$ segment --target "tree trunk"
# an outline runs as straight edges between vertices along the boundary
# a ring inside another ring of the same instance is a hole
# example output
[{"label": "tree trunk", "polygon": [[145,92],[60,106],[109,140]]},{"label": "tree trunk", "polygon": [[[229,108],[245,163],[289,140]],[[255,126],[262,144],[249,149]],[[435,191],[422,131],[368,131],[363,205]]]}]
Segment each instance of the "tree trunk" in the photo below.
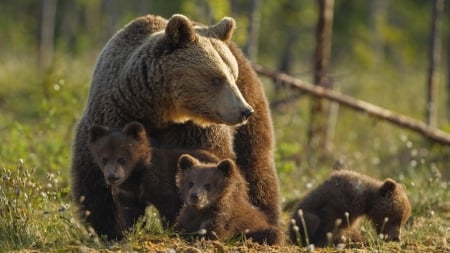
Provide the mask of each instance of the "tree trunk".
[{"label": "tree trunk", "polygon": [[[314,85],[325,87],[329,86],[328,74],[328,70],[331,48],[331,41],[333,21],[333,14],[334,0],[318,0],[319,14],[316,33],[316,47],[313,60],[314,74]],[[325,100],[319,98],[312,100],[310,115],[310,125],[308,131],[308,157],[320,150],[324,150],[326,146],[327,112],[327,104]]]},{"label": "tree trunk", "polygon": [[[447,27],[448,31],[447,29],[447,118],[449,122],[450,120],[450,27]],[[449,24],[450,22],[450,5],[447,5],[447,12],[448,10],[447,17],[447,24]]]},{"label": "tree trunk", "polygon": [[236,0],[229,0],[230,5],[230,9],[232,16],[237,16],[240,11],[239,5],[238,2],[240,1]]},{"label": "tree trunk", "polygon": [[244,52],[247,57],[248,57],[250,61],[255,62],[257,61],[258,47],[259,34],[260,26],[260,13],[259,8],[260,4],[260,0],[250,0],[249,3],[249,24],[247,28],[248,35],[248,39],[246,44],[244,48]]},{"label": "tree trunk", "polygon": [[119,15],[118,4],[117,0],[102,0],[101,5],[102,8],[106,15],[106,33],[105,38],[110,38],[117,31]]},{"label": "tree trunk", "polygon": [[[287,33],[287,38],[285,41],[285,45],[283,48],[283,50],[280,58],[278,70],[283,73],[292,74],[291,71],[292,66],[294,61],[294,54],[291,52],[294,52],[294,48],[296,41],[297,43],[298,36],[298,32],[294,29],[296,28],[290,27]],[[275,85],[275,94],[278,96],[280,93],[280,85]],[[291,102],[295,101],[295,99],[291,99],[289,98],[285,101],[287,102]],[[297,97],[299,97],[299,94],[295,94],[292,98]],[[278,105],[278,102],[274,103]],[[281,104],[279,105],[283,104],[285,103],[279,103]]]},{"label": "tree trunk", "polygon": [[153,2],[146,0],[139,0],[137,3],[136,8],[137,6],[136,12],[139,15],[145,15],[149,13],[151,13],[151,5]]},{"label": "tree trunk", "polygon": [[369,6],[369,27],[371,35],[371,42],[373,50],[372,54],[376,65],[379,61],[383,61],[385,57],[384,52],[384,41],[381,35],[380,31],[380,27],[386,22],[388,5],[386,0],[371,0]]},{"label": "tree trunk", "polygon": [[436,99],[437,85],[438,67],[440,59],[441,47],[441,18],[444,4],[444,0],[433,0],[433,6],[431,26],[431,31],[429,53],[429,63],[426,95],[427,93],[426,108],[426,120],[427,124],[431,127],[436,127],[437,123],[437,108]]},{"label": "tree trunk", "polygon": [[56,7],[57,3],[56,0],[43,0],[42,5],[42,14],[40,34],[40,54],[39,61],[41,70],[46,71],[50,68],[53,62],[54,46],[55,21],[56,13]]},{"label": "tree trunk", "polygon": [[298,33],[294,28],[290,28],[287,33],[287,40],[286,38],[284,49],[280,59],[278,71],[286,73],[291,75],[291,70],[292,64],[294,60],[294,54],[292,53],[294,50],[294,46],[298,39]]}]

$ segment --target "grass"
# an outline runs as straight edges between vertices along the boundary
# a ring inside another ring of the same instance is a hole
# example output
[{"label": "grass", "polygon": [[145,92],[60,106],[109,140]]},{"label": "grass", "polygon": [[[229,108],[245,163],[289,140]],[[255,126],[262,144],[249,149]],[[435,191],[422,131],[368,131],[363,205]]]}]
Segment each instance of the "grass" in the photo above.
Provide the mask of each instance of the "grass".
[{"label": "grass", "polygon": [[[266,247],[237,239],[225,242],[196,241],[188,244],[172,233],[161,228],[157,214],[150,208],[144,218],[146,222],[139,223],[121,243],[107,243],[99,238],[75,218],[70,192],[70,169],[71,146],[75,125],[83,110],[89,87],[89,81],[96,54],[88,54],[76,57],[57,55],[55,67],[47,73],[41,73],[31,58],[18,56],[0,62],[0,252],[9,251],[95,251],[105,252],[116,251],[194,252],[212,251],[221,252],[235,251],[244,252],[307,252],[310,248],[288,245],[281,247]],[[361,230],[367,241],[363,246],[353,245],[356,252],[450,252],[450,211],[449,180],[450,148],[430,143],[413,133],[341,108],[333,139],[333,149],[311,158],[315,165],[308,164],[304,156],[304,148],[309,117],[308,112],[309,98],[303,97],[294,103],[274,109],[273,116],[276,138],[276,161],[284,209],[282,221],[283,228],[287,228],[291,213],[288,205],[304,195],[328,176],[335,161],[340,158],[347,167],[380,178],[390,177],[406,185],[413,210],[404,230],[402,243],[389,243],[379,240],[368,222],[363,222]],[[420,118],[423,95],[420,91],[422,76],[409,72],[396,75],[393,71],[374,69],[365,72],[359,71],[341,80],[343,92],[415,117]],[[269,83],[265,80],[269,98],[273,100],[293,91],[282,91],[276,95]],[[336,252],[336,248],[316,249],[315,252]],[[446,129],[446,121],[441,117],[440,125]],[[406,87],[400,83],[408,83]]]}]

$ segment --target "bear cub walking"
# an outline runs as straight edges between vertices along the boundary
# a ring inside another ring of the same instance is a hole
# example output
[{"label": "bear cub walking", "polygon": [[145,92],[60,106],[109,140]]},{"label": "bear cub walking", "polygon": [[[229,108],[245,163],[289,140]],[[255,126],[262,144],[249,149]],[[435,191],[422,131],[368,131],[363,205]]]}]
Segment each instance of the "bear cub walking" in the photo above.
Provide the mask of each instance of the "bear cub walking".
[{"label": "bear cub walking", "polygon": [[[362,216],[366,215],[374,226],[378,235],[382,234],[388,240],[400,241],[401,226],[404,225],[410,214],[411,208],[404,186],[389,178],[383,181],[377,180],[353,171],[339,170],[332,173],[331,177],[303,198],[298,205],[293,215],[289,228],[290,239],[293,243],[302,242],[303,246],[307,243],[303,223],[304,221],[309,242],[319,247],[325,246],[329,243],[341,243],[344,237],[352,241],[363,241],[358,226]],[[333,237],[327,239],[327,233]]]},{"label": "bear cub walking", "polygon": [[207,239],[218,239],[225,240],[242,234],[256,242],[261,243],[265,243],[271,245],[281,243],[281,232],[275,227],[269,224],[266,217],[262,211],[252,205],[248,196],[248,188],[235,163],[230,159],[226,159],[216,163],[203,163],[188,154],[180,156],[178,163],[178,171],[176,177],[176,183],[184,204],[177,219],[176,230],[184,232],[186,234],[199,235],[203,236]]},{"label": "bear cub walking", "polygon": [[100,125],[92,125],[89,131],[88,146],[96,162],[104,175],[104,179],[110,189],[116,210],[115,224],[110,224],[118,231],[123,231],[133,226],[139,217],[143,215],[147,206],[152,203],[157,209],[166,227],[174,225],[176,217],[182,205],[175,183],[175,176],[177,169],[177,163],[179,156],[185,153],[189,153],[204,161],[217,161],[216,157],[204,150],[196,150],[152,148],[147,133],[141,123],[131,122],[122,129],[113,129]]},{"label": "bear cub walking", "polygon": [[105,126],[97,125],[92,125],[89,130],[89,134],[88,147],[104,176],[104,180],[110,189],[115,204],[116,214],[115,224],[111,224],[119,232],[131,227],[140,216],[144,214],[145,208],[147,204],[143,199],[141,188],[144,186],[143,182],[150,170],[152,151],[147,136],[145,132],[139,123],[130,123],[122,129],[111,129]]}]

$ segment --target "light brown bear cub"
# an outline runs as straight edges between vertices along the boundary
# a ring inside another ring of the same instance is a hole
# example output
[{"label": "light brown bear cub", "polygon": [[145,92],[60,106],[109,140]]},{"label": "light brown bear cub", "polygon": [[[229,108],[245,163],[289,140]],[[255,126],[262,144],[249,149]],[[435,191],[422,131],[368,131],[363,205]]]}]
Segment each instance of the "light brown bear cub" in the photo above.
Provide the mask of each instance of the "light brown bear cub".
[{"label": "light brown bear cub", "polygon": [[175,182],[175,176],[177,169],[177,163],[179,156],[185,153],[189,153],[204,161],[216,160],[215,156],[203,150],[196,150],[152,148],[143,125],[137,122],[131,122],[122,129],[111,129],[105,126],[94,124],[89,130],[89,137],[88,146],[95,160],[102,172],[111,192],[117,213],[114,224],[109,224],[117,231],[122,232],[134,225],[138,218],[143,215],[147,206],[152,203],[157,209],[166,226],[173,225],[182,203],[179,197]]},{"label": "light brown bear cub", "polygon": [[[306,245],[305,232],[301,217],[303,215],[309,242],[317,246],[325,246],[329,243],[339,243],[345,237],[352,241],[363,241],[358,226],[362,216],[366,215],[374,226],[378,235],[382,234],[385,239],[399,241],[401,233],[401,226],[404,225],[410,214],[411,208],[404,186],[391,179],[380,181],[353,171],[339,170],[332,173],[331,177],[303,198],[298,205],[293,215],[289,229],[291,241],[295,243],[301,242]],[[331,233],[332,237],[327,239],[327,233]]]},{"label": "light brown bear cub", "polygon": [[243,235],[259,243],[265,243],[271,245],[281,243],[281,233],[277,228],[269,224],[266,217],[262,211],[252,205],[249,199],[247,185],[240,173],[236,165],[231,159],[227,159],[214,163],[203,163],[188,154],[180,156],[178,163],[178,171],[176,177],[177,186],[184,204],[177,219],[176,230],[184,232],[187,235],[198,235],[203,236],[207,239],[216,239],[225,240],[236,236]]}]

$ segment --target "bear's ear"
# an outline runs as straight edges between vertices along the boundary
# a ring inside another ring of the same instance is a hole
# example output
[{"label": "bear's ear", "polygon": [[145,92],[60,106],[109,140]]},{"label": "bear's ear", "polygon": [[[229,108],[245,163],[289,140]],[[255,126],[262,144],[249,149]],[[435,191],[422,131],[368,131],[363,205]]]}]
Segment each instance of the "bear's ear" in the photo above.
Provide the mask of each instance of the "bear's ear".
[{"label": "bear's ear", "polygon": [[188,18],[184,16],[179,14],[174,14],[169,20],[165,30],[166,35],[169,46],[173,49],[183,47],[190,43],[194,42],[197,38],[191,22]]},{"label": "bear's ear", "polygon": [[195,158],[192,156],[188,154],[184,154],[180,156],[178,160],[178,164],[177,165],[179,170],[183,171],[199,163],[199,161]]},{"label": "bear's ear", "polygon": [[224,159],[226,160],[222,160],[217,166],[217,168],[221,171],[228,177],[234,173],[235,166],[234,162],[230,159]]},{"label": "bear's ear", "polygon": [[236,23],[234,19],[230,17],[225,17],[220,21],[214,25],[209,28],[219,39],[226,42],[230,40],[236,27]]},{"label": "bear's ear", "polygon": [[108,127],[96,124],[93,124],[89,129],[88,143],[93,143],[97,141],[100,138],[108,134],[110,129]]},{"label": "bear's ear", "polygon": [[144,126],[141,123],[137,122],[131,122],[124,127],[123,131],[126,135],[131,137],[137,140],[142,140],[147,138]]},{"label": "bear's ear", "polygon": [[397,183],[392,179],[389,178],[385,180],[379,191],[382,196],[385,196],[391,193],[395,190]]}]

